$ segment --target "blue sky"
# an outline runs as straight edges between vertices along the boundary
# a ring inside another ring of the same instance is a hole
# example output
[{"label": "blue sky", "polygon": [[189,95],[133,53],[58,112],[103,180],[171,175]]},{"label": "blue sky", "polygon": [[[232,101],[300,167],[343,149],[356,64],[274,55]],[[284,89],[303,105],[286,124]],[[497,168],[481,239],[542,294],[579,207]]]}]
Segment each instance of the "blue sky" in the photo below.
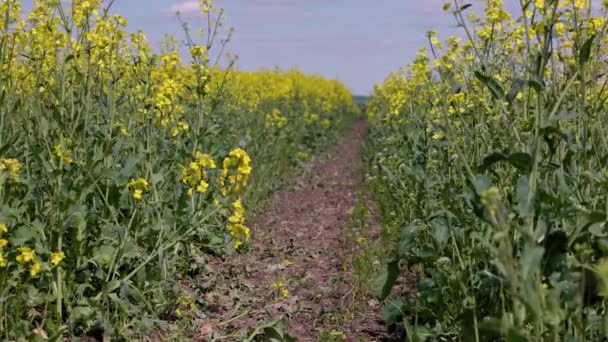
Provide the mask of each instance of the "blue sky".
[{"label": "blue sky", "polygon": [[[318,73],[328,77],[341,79],[355,94],[367,94],[372,90],[374,83],[382,81],[387,74],[409,61],[415,54],[417,49],[425,44],[425,30],[436,29],[448,34],[457,32],[451,15],[440,10],[444,0],[216,0],[214,4],[226,9],[227,25],[237,30],[227,50],[239,56],[238,67],[246,70],[277,66],[284,68],[297,67],[308,73]],[[180,9],[186,13],[198,1],[146,0],[146,7],[142,8],[143,0],[117,0],[116,10],[128,17],[130,26],[143,28],[152,40],[162,36],[164,32],[179,33],[179,27],[171,15],[171,9]],[[188,17],[192,26],[196,25],[196,13],[191,13]]]},{"label": "blue sky", "polygon": [[[411,61],[418,49],[426,44],[425,32],[430,29],[438,30],[440,38],[460,33],[451,14],[443,11],[441,7],[446,0],[214,0],[215,5],[226,9],[227,26],[237,29],[227,51],[239,56],[238,68],[246,70],[278,66],[282,68],[298,67],[308,73],[317,73],[343,81],[356,94],[368,94],[373,88],[374,83],[380,82],[391,72]],[[130,30],[142,29],[157,48],[165,32],[181,37],[181,28],[174,15],[175,9],[180,9],[192,28],[203,26],[198,15],[197,1],[179,0],[115,0],[114,11],[128,18]],[[505,0],[509,7],[515,7],[519,0]],[[24,0],[25,8],[30,7],[33,0]],[[481,7],[481,2],[472,1],[475,7]]]}]

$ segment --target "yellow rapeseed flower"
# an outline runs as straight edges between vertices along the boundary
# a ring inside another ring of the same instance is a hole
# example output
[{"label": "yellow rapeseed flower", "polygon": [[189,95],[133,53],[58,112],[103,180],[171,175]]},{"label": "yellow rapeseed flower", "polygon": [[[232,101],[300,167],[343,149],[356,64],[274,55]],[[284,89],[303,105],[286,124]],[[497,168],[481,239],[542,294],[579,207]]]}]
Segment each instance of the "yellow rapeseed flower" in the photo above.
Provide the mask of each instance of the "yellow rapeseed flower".
[{"label": "yellow rapeseed flower", "polygon": [[190,187],[188,193],[191,197],[195,192],[202,193],[207,192],[209,185],[207,181],[206,170],[216,168],[215,162],[210,155],[197,151],[194,156],[194,160],[189,163],[188,166],[182,169],[182,182]]},{"label": "yellow rapeseed flower", "polygon": [[20,254],[16,257],[16,261],[20,264],[23,264],[34,261],[34,259],[36,255],[36,251],[28,247],[19,247],[18,250]]},{"label": "yellow rapeseed flower", "polygon": [[58,266],[62,261],[65,257],[65,255],[63,251],[59,251],[51,254],[51,264],[55,266]]},{"label": "yellow rapeseed flower", "polygon": [[3,268],[7,266],[6,261],[2,253],[0,251],[0,268]]},{"label": "yellow rapeseed flower", "polygon": [[70,164],[73,162],[72,153],[71,151],[65,149],[61,144],[58,144],[54,146],[53,150],[53,154],[57,157],[61,159],[62,159],[65,164]]},{"label": "yellow rapeseed flower", "polygon": [[230,234],[235,241],[235,248],[239,248],[242,244],[244,242],[248,241],[250,237],[250,230],[245,224],[245,213],[244,208],[242,204],[241,199],[237,199],[233,204],[234,210],[232,215],[228,219],[229,223],[227,228]]},{"label": "yellow rapeseed flower", "polygon": [[146,179],[142,178],[137,178],[139,179],[132,180],[128,183],[127,187],[133,192],[132,197],[137,200],[141,200],[142,199],[144,194],[149,191],[149,184]]},{"label": "yellow rapeseed flower", "polygon": [[6,172],[8,177],[12,180],[16,182],[20,181],[20,171],[22,167],[22,164],[16,159],[0,159],[0,171],[5,172]]},{"label": "yellow rapeseed flower", "polygon": [[281,297],[286,298],[289,296],[289,292],[285,284],[285,279],[281,277],[280,279],[279,279],[271,285],[273,289],[275,289]]},{"label": "yellow rapeseed flower", "polygon": [[[222,189],[222,193],[225,197],[230,192],[237,194],[240,194],[248,182],[249,177],[252,171],[251,164],[251,159],[245,151],[239,148],[229,152],[229,156],[224,159],[223,164],[222,176],[219,181]],[[235,167],[236,169],[234,174],[230,174]]]},{"label": "yellow rapeseed flower", "polygon": [[41,267],[40,263],[34,260],[31,266],[30,267],[30,274],[32,277],[36,277],[41,271]]}]

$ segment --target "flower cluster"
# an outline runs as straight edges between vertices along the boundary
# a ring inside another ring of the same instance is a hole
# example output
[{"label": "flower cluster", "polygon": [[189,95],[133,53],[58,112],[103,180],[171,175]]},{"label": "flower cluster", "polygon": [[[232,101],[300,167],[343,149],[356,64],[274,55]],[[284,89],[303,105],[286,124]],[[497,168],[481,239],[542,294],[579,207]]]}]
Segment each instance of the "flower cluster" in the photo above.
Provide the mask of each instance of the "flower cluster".
[{"label": "flower cluster", "polygon": [[286,281],[285,278],[281,277],[275,282],[271,285],[274,290],[275,290],[277,294],[277,298],[280,297],[285,298],[289,297],[289,292],[286,285]]},{"label": "flower cluster", "polygon": [[16,159],[0,159],[0,174],[3,174],[14,182],[18,182],[20,179],[20,171],[23,165]]},{"label": "flower cluster", "polygon": [[131,180],[127,185],[127,186],[132,192],[132,197],[137,200],[141,200],[143,198],[144,194],[148,192],[149,190],[149,184],[147,180],[143,178],[139,178],[137,179]]},{"label": "flower cluster", "polygon": [[4,248],[8,245],[8,241],[7,240],[3,238],[3,235],[7,233],[8,229],[7,225],[0,223],[0,268],[6,267],[6,261],[2,253],[3,248]]},{"label": "flower cluster", "polygon": [[209,186],[206,170],[215,169],[216,165],[214,160],[210,155],[197,151],[193,160],[189,163],[187,167],[183,167],[181,176],[182,182],[188,186],[188,193],[191,197],[195,193],[204,193],[208,190]]},{"label": "flower cluster", "polygon": [[251,163],[251,159],[247,153],[247,152],[240,148],[231,151],[228,156],[224,159],[222,173],[220,180],[220,185],[222,189],[222,193],[225,197],[230,194],[239,195],[241,194],[248,182],[252,170]]},{"label": "flower cluster", "polygon": [[287,123],[287,118],[280,113],[282,112],[278,109],[273,109],[270,113],[266,114],[265,119],[265,127],[268,128],[283,128]]},{"label": "flower cluster", "polygon": [[245,224],[245,212],[240,198],[233,202],[233,211],[232,215],[228,219],[228,225],[227,229],[235,241],[235,248],[239,248],[243,243],[248,241],[250,237],[250,230]]}]

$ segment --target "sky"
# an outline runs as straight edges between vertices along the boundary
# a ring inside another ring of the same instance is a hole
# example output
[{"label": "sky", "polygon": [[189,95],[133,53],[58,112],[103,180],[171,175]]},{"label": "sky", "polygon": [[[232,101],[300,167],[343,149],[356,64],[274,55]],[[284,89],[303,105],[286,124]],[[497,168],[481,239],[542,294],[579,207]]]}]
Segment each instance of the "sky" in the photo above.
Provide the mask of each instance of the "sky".
[{"label": "sky", "polygon": [[[284,69],[297,67],[304,71],[338,79],[347,85],[354,94],[365,95],[371,92],[375,83],[381,82],[389,73],[410,62],[418,50],[427,44],[425,34],[426,30],[438,30],[440,38],[462,34],[461,29],[456,27],[455,20],[450,12],[444,12],[441,7],[446,0],[214,0],[214,4],[225,9],[227,18],[226,27],[235,27],[235,33],[226,50],[239,57],[237,68],[244,70],[279,67]],[[144,30],[153,46],[158,48],[165,33],[183,37],[181,26],[175,16],[175,11],[179,10],[192,29],[203,27],[204,23],[199,16],[198,1],[180,0],[116,0],[112,11],[121,14],[129,21],[129,31]],[[514,9],[518,6],[519,0],[504,0],[508,9]],[[479,1],[471,0],[475,8],[481,9],[482,5]],[[31,7],[32,0],[23,0],[24,8]]]},{"label": "sky", "polygon": [[[380,82],[390,73],[411,60],[418,49],[426,44],[425,31],[435,29],[449,35],[459,31],[455,26],[453,16],[441,10],[444,0],[214,0],[216,5],[225,9],[227,18],[227,26],[235,28],[234,36],[226,49],[239,57],[238,68],[248,70],[278,66],[282,68],[297,67],[308,73],[316,73],[331,78],[337,78],[348,86],[354,94],[368,94],[372,91],[374,83]],[[179,34],[179,25],[174,18],[173,11],[180,10],[194,28],[203,23],[196,20],[199,10],[196,5],[196,1],[148,0],[117,0],[116,10],[127,17],[130,26],[142,28],[153,41],[165,33]]]}]

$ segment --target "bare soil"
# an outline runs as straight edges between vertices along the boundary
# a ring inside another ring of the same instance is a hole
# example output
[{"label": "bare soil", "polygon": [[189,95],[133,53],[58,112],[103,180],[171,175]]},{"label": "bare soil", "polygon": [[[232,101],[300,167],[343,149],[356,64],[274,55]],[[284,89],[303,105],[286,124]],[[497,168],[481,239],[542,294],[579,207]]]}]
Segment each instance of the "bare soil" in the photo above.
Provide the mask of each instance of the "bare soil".
[{"label": "bare soil", "polygon": [[[311,163],[310,171],[299,177],[294,188],[275,193],[268,203],[267,210],[253,219],[251,249],[248,253],[236,254],[212,261],[210,267],[215,272],[217,284],[206,295],[206,317],[197,329],[200,335],[194,337],[200,340],[210,340],[210,335],[216,340],[241,340],[261,325],[284,318],[286,326],[282,329],[302,341],[317,341],[322,333],[343,333],[347,341],[382,341],[390,339],[385,329],[379,322],[378,312],[381,304],[370,300],[362,314],[350,315],[336,326],[336,317],[347,317],[340,314],[348,305],[352,305],[350,263],[354,247],[345,240],[344,232],[357,202],[363,181],[361,169],[361,144],[367,131],[365,122],[356,122],[351,131],[329,150],[326,157]],[[281,281],[290,294],[284,298],[272,285]],[[377,227],[372,227],[372,232],[377,235]],[[372,224],[377,226],[378,222],[372,218]]]}]

